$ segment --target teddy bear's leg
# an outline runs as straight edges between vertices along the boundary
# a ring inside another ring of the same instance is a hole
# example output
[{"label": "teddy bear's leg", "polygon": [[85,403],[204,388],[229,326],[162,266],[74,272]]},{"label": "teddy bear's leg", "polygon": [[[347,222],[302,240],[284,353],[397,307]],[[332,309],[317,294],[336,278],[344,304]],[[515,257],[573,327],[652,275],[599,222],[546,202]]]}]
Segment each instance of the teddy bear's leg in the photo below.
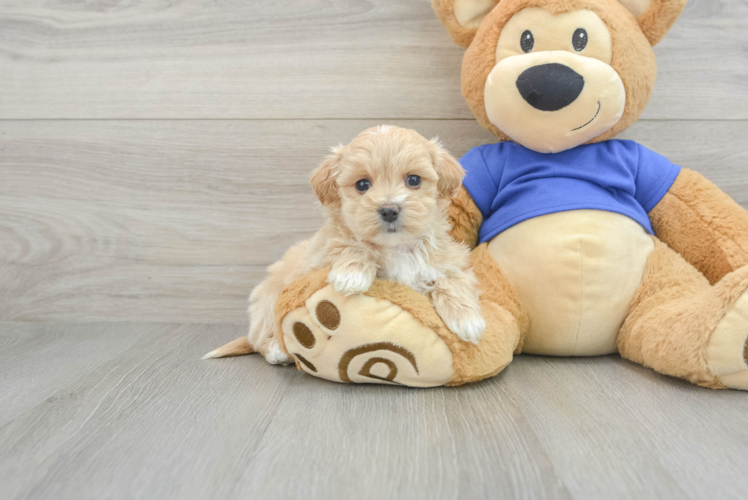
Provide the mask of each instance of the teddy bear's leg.
[{"label": "teddy bear's leg", "polygon": [[641,285],[618,337],[618,349],[623,357],[654,369],[661,373],[686,379],[701,386],[716,388],[731,388],[748,390],[748,355],[746,344],[748,337],[748,267],[739,268],[725,277],[713,287],[702,274],[677,253],[657,239],[655,249],[650,255]]},{"label": "teddy bear's leg", "polygon": [[458,372],[449,385],[459,385],[496,375],[507,366],[515,354],[520,354],[525,336],[529,327],[529,319],[527,313],[520,303],[519,296],[490,253],[487,243],[479,246],[471,252],[471,266],[479,282],[481,311],[487,325],[479,346],[466,342],[460,342],[453,353],[462,368]]},{"label": "teddy bear's leg", "polygon": [[528,321],[513,289],[483,245],[472,253],[472,265],[480,282],[482,314],[488,325],[478,345],[461,340],[447,328],[427,298],[403,285],[386,281],[375,281],[367,293],[347,296],[336,291],[326,280],[329,269],[314,271],[286,288],[276,304],[276,317],[283,347],[296,361],[298,368],[312,375],[338,382],[379,383],[418,386],[459,385],[480,380],[495,375],[508,365],[519,350]]}]

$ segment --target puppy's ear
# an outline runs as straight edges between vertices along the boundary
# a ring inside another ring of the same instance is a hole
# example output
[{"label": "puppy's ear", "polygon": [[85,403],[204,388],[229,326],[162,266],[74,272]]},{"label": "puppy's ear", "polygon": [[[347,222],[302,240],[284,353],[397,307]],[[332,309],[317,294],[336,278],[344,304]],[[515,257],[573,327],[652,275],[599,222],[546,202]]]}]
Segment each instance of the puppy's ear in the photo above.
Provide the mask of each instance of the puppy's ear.
[{"label": "puppy's ear", "polygon": [[319,201],[324,205],[330,205],[340,203],[340,197],[336,180],[339,173],[340,147],[332,149],[332,154],[327,157],[322,164],[313,171],[311,179],[311,185]]},{"label": "puppy's ear", "polygon": [[661,41],[676,21],[685,7],[687,0],[619,0],[636,18],[644,34],[653,46]]},{"label": "puppy's ear", "polygon": [[440,198],[451,198],[455,195],[462,184],[465,172],[459,163],[440,143],[436,137],[430,141],[433,147],[433,155],[434,167],[438,176],[438,181],[437,186]]},{"label": "puppy's ear", "polygon": [[463,47],[468,47],[474,38],[479,26],[483,20],[493,9],[498,4],[500,0],[432,0],[432,6],[437,16],[455,43]]}]

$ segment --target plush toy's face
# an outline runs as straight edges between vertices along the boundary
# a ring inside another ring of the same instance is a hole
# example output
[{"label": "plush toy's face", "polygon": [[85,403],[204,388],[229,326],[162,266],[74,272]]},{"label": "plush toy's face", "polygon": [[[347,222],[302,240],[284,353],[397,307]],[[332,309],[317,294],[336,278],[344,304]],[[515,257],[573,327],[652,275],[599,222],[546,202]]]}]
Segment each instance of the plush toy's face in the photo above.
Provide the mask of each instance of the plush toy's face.
[{"label": "plush toy's face", "polygon": [[512,140],[538,152],[549,153],[564,151],[585,143],[610,139],[636,121],[649,100],[656,75],[656,67],[652,44],[659,40],[679,15],[686,0],[433,0],[437,13],[457,43],[469,46],[463,62],[462,79],[463,94],[481,124],[504,140]]},{"label": "plush toy's face", "polygon": [[612,67],[612,38],[604,22],[593,11],[583,10],[554,15],[540,8],[527,8],[514,15],[500,33],[496,50],[496,62],[485,83],[485,110],[490,122],[516,142],[538,151],[561,151],[588,141],[611,129],[622,117],[626,100],[626,92],[620,76]]}]

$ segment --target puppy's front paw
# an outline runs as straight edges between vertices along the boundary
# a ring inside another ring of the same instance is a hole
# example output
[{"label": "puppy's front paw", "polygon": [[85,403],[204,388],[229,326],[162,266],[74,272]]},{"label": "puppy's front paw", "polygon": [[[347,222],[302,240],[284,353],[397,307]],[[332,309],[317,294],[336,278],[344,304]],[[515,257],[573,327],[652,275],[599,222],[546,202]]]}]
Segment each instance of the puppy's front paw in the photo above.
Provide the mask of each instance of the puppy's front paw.
[{"label": "puppy's front paw", "polygon": [[293,362],[292,358],[283,351],[277,341],[272,341],[267,347],[267,349],[262,353],[268,363],[275,365],[287,365]]},{"label": "puppy's front paw", "polygon": [[368,291],[374,280],[374,276],[358,270],[346,270],[340,271],[332,270],[328,276],[328,282],[331,283],[336,291],[345,295],[352,295]]},{"label": "puppy's front paw", "polygon": [[461,319],[457,319],[445,322],[448,328],[462,340],[466,342],[470,342],[477,345],[483,334],[486,328],[485,320],[479,316],[472,317]]},{"label": "puppy's front paw", "polygon": [[432,295],[432,302],[438,315],[439,315],[451,332],[455,334],[463,341],[473,343],[477,345],[483,334],[486,328],[486,323],[481,314],[481,309],[477,299],[472,299],[435,291]]}]

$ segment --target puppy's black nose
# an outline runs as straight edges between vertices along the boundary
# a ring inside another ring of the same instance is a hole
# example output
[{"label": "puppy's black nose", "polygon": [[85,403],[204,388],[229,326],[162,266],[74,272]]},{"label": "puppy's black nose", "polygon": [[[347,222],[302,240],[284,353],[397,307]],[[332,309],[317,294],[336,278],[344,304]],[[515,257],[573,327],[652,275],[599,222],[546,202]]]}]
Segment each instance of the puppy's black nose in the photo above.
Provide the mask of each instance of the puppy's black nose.
[{"label": "puppy's black nose", "polygon": [[567,106],[576,100],[584,88],[584,78],[569,67],[558,63],[550,63],[532,67],[524,71],[518,78],[516,84],[521,96],[534,108],[544,111],[557,111]]},{"label": "puppy's black nose", "polygon": [[393,206],[385,206],[379,209],[379,213],[382,219],[386,222],[394,222],[398,217],[400,211],[399,207]]}]

